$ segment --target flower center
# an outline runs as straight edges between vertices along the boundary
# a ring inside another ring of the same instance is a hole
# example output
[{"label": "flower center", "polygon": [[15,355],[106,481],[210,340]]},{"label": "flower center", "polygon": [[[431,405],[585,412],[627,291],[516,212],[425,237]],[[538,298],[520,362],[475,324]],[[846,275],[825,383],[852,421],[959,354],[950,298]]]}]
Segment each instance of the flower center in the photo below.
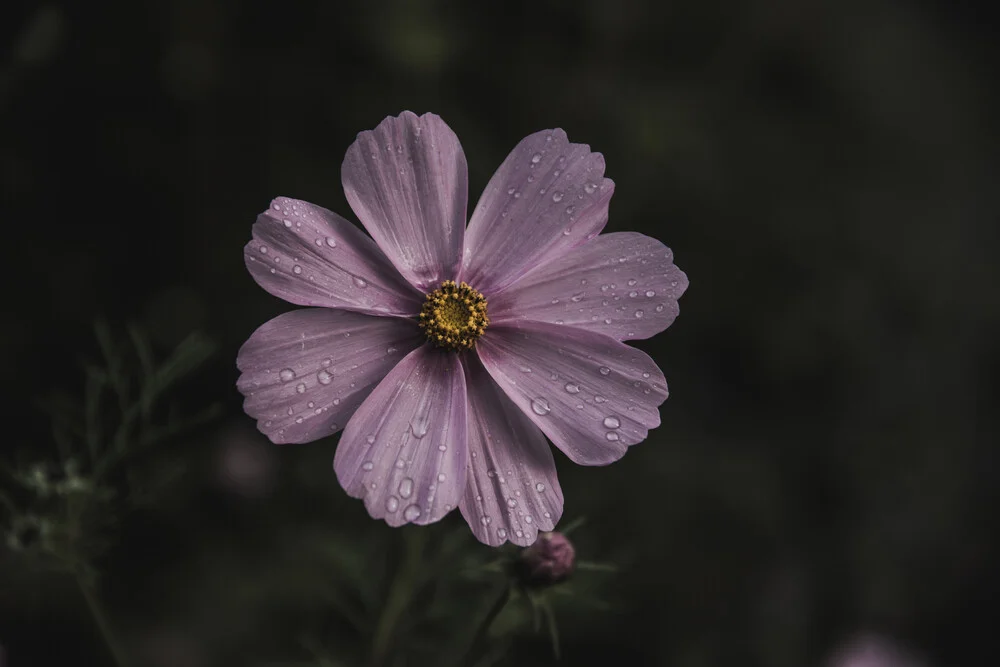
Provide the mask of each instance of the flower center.
[{"label": "flower center", "polygon": [[457,284],[453,281],[449,280],[443,282],[439,288],[427,294],[425,302],[419,315],[419,325],[431,342],[440,347],[453,351],[469,350],[473,348],[475,342],[484,332],[490,321],[487,315],[487,302],[483,295],[464,282]]}]

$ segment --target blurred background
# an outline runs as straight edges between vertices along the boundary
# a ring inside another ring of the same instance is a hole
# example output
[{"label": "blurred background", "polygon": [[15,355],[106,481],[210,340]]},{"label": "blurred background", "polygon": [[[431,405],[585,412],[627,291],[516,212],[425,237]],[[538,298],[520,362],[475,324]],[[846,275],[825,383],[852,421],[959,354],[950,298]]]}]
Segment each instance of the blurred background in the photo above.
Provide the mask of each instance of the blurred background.
[{"label": "blurred background", "polygon": [[[278,194],[314,202],[352,218],[340,185],[340,164],[356,134],[405,109],[438,112],[459,135],[469,161],[471,203],[510,149],[526,134],[554,126],[603,153],[616,188],[607,231],[638,230],[664,240],[691,281],[675,325],[654,339],[636,343],[662,366],[671,389],[660,429],[609,468],[581,468],[557,453],[567,520],[587,518],[573,536],[579,557],[617,565],[619,571],[580,578],[594,604],[557,607],[563,664],[799,666],[804,665],[984,665],[996,660],[1000,477],[996,449],[1000,353],[997,92],[997,10],[993,3],[884,0],[749,0],[737,2],[515,1],[501,3],[166,0],[154,2],[15,2],[0,9],[0,208],[4,220],[1,355],[8,423],[0,450],[17,508],[36,507],[39,494],[14,479],[36,460],[62,461],[46,407],[88,399],[86,364],[102,359],[102,344],[163,359],[201,333],[192,369],[169,388],[179,413],[206,417],[142,452],[140,470],[174,471],[144,502],[108,504],[120,513],[94,557],[96,591],[132,664],[159,667],[354,663],[368,642],[364,628],[339,621],[325,592],[333,579],[379,608],[397,551],[415,537],[373,521],[339,488],[330,466],[338,438],[278,448],[257,433],[236,389],[236,350],[258,325],[292,307],[267,294],[247,275],[241,254],[255,217]],[[73,577],[40,568],[21,542],[0,546],[0,665],[115,665]],[[489,595],[454,591],[416,603],[412,615],[442,622],[488,604]],[[514,633],[501,664],[552,665],[549,636],[528,629]],[[456,531],[472,542],[457,513],[425,534],[442,545]],[[490,559],[490,549],[470,542],[462,558]],[[114,498],[151,487],[141,480]],[[401,655],[399,665],[436,664]],[[129,326],[145,341],[129,348]]]}]

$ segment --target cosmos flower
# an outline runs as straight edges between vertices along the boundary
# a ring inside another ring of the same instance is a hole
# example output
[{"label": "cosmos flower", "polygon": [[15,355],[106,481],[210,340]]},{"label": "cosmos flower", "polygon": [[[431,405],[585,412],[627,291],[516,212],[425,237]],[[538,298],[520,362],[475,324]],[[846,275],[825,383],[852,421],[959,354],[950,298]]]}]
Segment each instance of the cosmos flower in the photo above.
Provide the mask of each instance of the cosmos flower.
[{"label": "cosmos flower", "polygon": [[663,243],[638,233],[599,234],[606,224],[614,183],[604,177],[604,158],[586,145],[570,143],[562,129],[542,131],[522,139],[495,173],[467,223],[467,164],[457,136],[437,115],[405,112],[359,134],[342,164],[342,181],[349,204],[371,237],[329,210],[301,201],[278,197],[257,220],[243,254],[251,275],[268,293],[307,308],[284,313],[258,328],[237,354],[245,410],[274,443],[305,443],[343,430],[333,461],[338,481],[350,495],[363,499],[369,513],[393,526],[436,522],[457,506],[480,542],[534,544],[539,530],[553,530],[564,504],[548,439],[576,464],[605,465],[616,460],[660,423],[658,407],[668,396],[664,376],[649,356],[621,341],[648,338],[672,324],[688,281]]}]

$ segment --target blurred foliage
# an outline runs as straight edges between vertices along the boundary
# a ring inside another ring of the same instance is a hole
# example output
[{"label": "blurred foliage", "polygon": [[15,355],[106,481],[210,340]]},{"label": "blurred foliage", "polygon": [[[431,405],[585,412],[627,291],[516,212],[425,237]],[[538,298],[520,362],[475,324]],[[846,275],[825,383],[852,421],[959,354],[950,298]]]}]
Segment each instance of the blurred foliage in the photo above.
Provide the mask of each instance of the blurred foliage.
[{"label": "blurred foliage", "polygon": [[[556,455],[568,516],[589,516],[587,530],[573,534],[579,553],[619,567],[595,578],[596,611],[552,591],[563,664],[796,666],[821,663],[857,634],[885,636],[934,665],[991,665],[1000,530],[993,515],[1000,493],[996,454],[1000,360],[998,149],[996,3],[927,0],[682,2],[563,0],[500,3],[175,0],[158,3],[94,2],[8,2],[0,12],[0,203],[8,217],[0,359],[8,381],[9,428],[1,454],[7,535],[0,549],[0,640],[12,665],[107,664],[87,609],[56,575],[25,570],[25,544],[66,544],[65,525],[49,518],[87,507],[88,548],[103,575],[98,591],[125,651],[149,667],[265,665],[292,658],[320,664],[366,657],[410,536],[377,523],[339,489],[329,467],[337,440],[277,449],[255,432],[235,390],[235,352],[256,326],[290,307],[264,294],[245,273],[241,252],[254,218],[276,194],[306,199],[351,217],[339,183],[340,160],[355,134],[404,109],[437,112],[457,131],[469,161],[471,203],[515,142],[535,130],[558,126],[604,154],[616,188],[608,231],[637,230],[663,239],[691,280],[678,321],[660,337],[636,343],[663,367],[671,389],[660,428],[613,467],[583,470]],[[191,382],[167,383],[146,420],[139,347],[111,341],[129,380],[114,376],[107,355],[75,385],[71,360],[90,354],[93,313],[140,320],[152,359],[165,359],[193,331],[209,331],[222,349]],[[425,655],[488,613],[502,578],[473,581],[448,570],[445,577],[425,573],[394,630],[395,654]],[[516,596],[494,624],[484,658],[529,667],[554,661],[543,611],[537,634],[530,606]],[[461,558],[488,564],[496,554],[471,542],[460,519],[451,516],[419,537],[429,563],[455,532]],[[222,419],[169,434],[171,399],[189,408],[219,403]],[[36,395],[51,409],[77,396],[50,421],[34,417]]]}]

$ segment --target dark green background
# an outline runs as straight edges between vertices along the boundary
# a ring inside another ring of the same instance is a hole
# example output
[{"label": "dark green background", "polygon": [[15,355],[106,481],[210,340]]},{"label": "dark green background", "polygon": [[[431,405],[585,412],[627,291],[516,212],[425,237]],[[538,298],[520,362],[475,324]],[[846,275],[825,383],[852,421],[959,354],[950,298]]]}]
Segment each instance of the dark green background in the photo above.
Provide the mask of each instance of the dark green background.
[{"label": "dark green background", "polygon": [[[554,126],[603,153],[616,188],[607,231],[638,230],[664,240],[691,281],[675,325],[640,344],[664,370],[671,389],[660,428],[610,468],[579,468],[557,455],[568,519],[586,515],[577,546],[587,558],[621,564],[605,589],[617,611],[570,614],[563,618],[564,664],[799,666],[817,663],[857,632],[874,632],[909,646],[936,665],[981,665],[995,651],[998,471],[995,443],[1000,366],[997,246],[997,23],[988,3],[790,0],[731,2],[238,2],[234,0],[176,0],[168,2],[53,2],[0,9],[0,176],[3,294],[0,352],[5,382],[4,459],[51,451],[46,422],[30,401],[54,388],[79,389],[79,358],[96,354],[90,327],[95,317],[142,322],[164,350],[197,328],[220,342],[220,353],[185,391],[192,403],[222,402],[225,416],[162,453],[187,471],[157,506],[129,519],[105,563],[108,606],[137,646],[153,641],[151,666],[252,665],[281,654],[300,624],[295,591],[308,590],[309,536],[331,525],[362,541],[390,532],[340,490],[330,468],[337,438],[278,449],[256,434],[235,388],[237,348],[259,324],[290,307],[257,288],[243,266],[242,249],[257,214],[277,195],[306,199],[351,217],[340,186],[340,163],[355,134],[404,109],[441,114],[460,137],[469,161],[471,203],[508,152],[524,135]],[[0,575],[0,644],[7,645],[11,665],[100,664],[106,657],[73,591],[47,580]],[[232,450],[258,463],[260,484],[236,494],[220,481],[219,460]],[[547,664],[551,658],[544,636],[516,642],[514,664]]]}]

